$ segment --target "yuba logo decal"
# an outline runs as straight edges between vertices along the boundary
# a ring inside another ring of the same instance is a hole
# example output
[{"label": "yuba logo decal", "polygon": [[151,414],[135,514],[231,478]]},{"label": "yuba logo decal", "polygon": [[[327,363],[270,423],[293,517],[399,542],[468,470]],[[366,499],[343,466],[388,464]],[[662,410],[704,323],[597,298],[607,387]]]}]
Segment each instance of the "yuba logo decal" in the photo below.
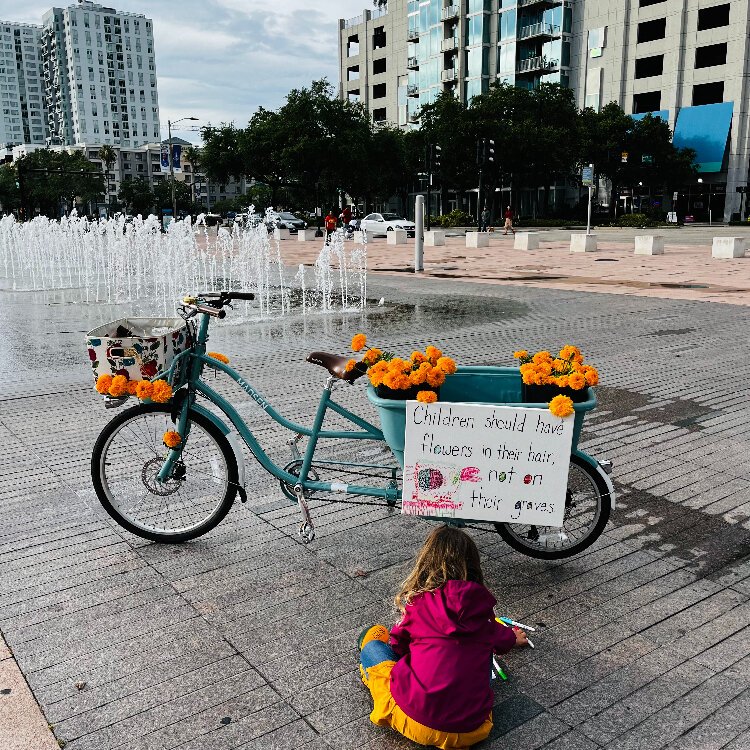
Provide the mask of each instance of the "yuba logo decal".
[{"label": "yuba logo decal", "polygon": [[238,383],[251,397],[263,410],[268,410],[269,405],[261,395],[254,391],[250,385],[241,378],[237,380]]}]

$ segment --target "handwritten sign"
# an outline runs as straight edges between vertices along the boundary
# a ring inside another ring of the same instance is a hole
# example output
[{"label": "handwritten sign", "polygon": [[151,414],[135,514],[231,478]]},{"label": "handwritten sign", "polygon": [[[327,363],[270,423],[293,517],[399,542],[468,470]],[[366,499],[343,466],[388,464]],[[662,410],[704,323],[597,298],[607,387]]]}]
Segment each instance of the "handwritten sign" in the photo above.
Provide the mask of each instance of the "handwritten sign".
[{"label": "handwritten sign", "polygon": [[574,417],[558,418],[545,409],[442,402],[429,404],[409,400],[406,405],[406,429],[402,513],[406,514],[552,526],[561,526],[563,521]]}]

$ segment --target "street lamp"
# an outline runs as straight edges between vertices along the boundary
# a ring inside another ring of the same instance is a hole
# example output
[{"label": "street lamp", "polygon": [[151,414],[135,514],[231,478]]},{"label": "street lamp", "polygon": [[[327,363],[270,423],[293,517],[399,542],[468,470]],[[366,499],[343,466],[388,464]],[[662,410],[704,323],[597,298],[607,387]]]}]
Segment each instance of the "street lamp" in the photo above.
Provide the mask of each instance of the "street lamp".
[{"label": "street lamp", "polygon": [[172,130],[172,126],[187,120],[192,121],[197,121],[199,118],[191,116],[187,116],[174,121],[168,120],[169,167],[170,171],[171,187],[172,207],[173,211],[172,220],[175,221],[177,217],[177,204],[175,188],[174,166],[173,155]]}]

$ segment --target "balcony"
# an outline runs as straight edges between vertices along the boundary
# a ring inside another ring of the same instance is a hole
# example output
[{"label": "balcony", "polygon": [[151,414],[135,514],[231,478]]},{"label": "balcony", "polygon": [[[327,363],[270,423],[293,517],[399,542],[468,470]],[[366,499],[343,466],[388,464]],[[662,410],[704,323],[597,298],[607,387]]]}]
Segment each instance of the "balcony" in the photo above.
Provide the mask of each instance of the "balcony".
[{"label": "balcony", "polygon": [[407,58],[407,70],[418,70],[419,66],[418,57],[412,56]]},{"label": "balcony", "polygon": [[446,21],[451,20],[459,16],[459,5],[451,5],[442,9],[441,14],[441,20]]},{"label": "balcony", "polygon": [[441,45],[441,52],[449,52],[457,49],[458,45],[458,40],[454,37],[450,37],[442,40]]},{"label": "balcony", "polygon": [[560,27],[548,23],[540,22],[520,28],[518,32],[518,40],[525,40],[535,38],[555,38],[560,36]]},{"label": "balcony", "polygon": [[542,6],[546,8],[556,7],[562,5],[562,0],[517,0],[517,4],[519,8],[523,7],[524,8],[534,6]]},{"label": "balcony", "polygon": [[523,60],[517,63],[516,72],[519,74],[541,72],[548,72],[559,69],[559,60],[549,60],[544,56],[538,56]]},{"label": "balcony", "polygon": [[407,97],[419,97],[419,86],[416,84],[408,84],[407,89]]},{"label": "balcony", "polygon": [[442,82],[446,83],[448,82],[457,81],[457,71],[454,69],[451,69],[442,71]]},{"label": "balcony", "polygon": [[407,33],[407,37],[408,41],[414,41],[418,42],[419,40],[419,30],[417,29],[409,29]]}]

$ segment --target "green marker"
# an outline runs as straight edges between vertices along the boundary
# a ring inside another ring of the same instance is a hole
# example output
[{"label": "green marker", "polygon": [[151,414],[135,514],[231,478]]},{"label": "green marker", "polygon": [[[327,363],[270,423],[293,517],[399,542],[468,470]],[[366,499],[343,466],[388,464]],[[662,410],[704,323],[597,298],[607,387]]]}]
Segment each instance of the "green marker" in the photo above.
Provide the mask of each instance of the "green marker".
[{"label": "green marker", "polygon": [[496,660],[493,655],[492,664],[493,668],[497,676],[502,680],[507,681],[508,677],[507,676]]}]

